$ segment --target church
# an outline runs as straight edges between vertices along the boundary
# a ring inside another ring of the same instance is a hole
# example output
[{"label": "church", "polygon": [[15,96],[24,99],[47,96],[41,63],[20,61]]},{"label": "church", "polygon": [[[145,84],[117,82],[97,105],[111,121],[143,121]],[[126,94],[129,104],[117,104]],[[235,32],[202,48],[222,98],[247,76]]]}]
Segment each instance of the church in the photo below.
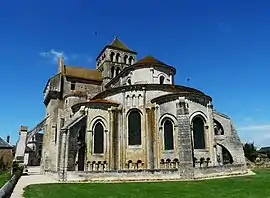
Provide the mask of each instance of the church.
[{"label": "church", "polygon": [[176,68],[149,55],[137,61],[137,52],[129,48],[116,37],[112,42],[104,47],[96,58],[96,69],[66,65],[63,58],[59,56],[58,65],[58,72],[48,80],[44,90],[44,102],[46,109],[41,166],[44,173],[53,174],[59,179],[66,180],[90,180],[94,178],[118,178],[122,177],[135,179],[160,178],[174,178],[179,179],[203,177],[213,173],[221,175],[235,173],[240,174],[246,172],[246,164],[242,144],[230,117],[214,110],[211,97],[199,90],[193,88],[175,84]]}]

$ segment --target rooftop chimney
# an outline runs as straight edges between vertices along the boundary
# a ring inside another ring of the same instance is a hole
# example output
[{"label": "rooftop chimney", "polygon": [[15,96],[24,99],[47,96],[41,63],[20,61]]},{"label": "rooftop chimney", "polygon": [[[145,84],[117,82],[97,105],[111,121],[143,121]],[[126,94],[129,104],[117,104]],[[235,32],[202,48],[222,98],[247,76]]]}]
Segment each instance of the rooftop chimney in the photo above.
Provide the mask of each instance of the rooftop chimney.
[{"label": "rooftop chimney", "polygon": [[8,143],[10,143],[10,136],[8,134],[6,141]]}]

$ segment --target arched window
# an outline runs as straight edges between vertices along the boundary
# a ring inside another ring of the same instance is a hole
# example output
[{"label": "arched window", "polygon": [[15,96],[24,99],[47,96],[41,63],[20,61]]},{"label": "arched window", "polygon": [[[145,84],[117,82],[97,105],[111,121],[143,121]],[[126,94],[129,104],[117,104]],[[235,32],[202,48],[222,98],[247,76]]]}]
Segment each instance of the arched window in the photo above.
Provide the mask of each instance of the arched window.
[{"label": "arched window", "polygon": [[116,76],[120,73],[120,69],[121,68],[117,67],[116,72]]},{"label": "arched window", "polygon": [[174,145],[173,130],[173,125],[171,121],[170,120],[166,120],[164,124],[164,150],[172,150],[174,149]]},{"label": "arched window", "polygon": [[126,54],[124,57],[124,63],[127,64],[128,62],[127,63],[128,57]]},{"label": "arched window", "polygon": [[133,64],[133,57],[131,55],[129,58],[129,64]]},{"label": "arched window", "polygon": [[128,79],[127,81],[127,85],[131,85],[131,79]]},{"label": "arched window", "polygon": [[111,78],[115,77],[114,76],[114,71],[115,69],[113,65],[111,68]]},{"label": "arched window", "polygon": [[113,52],[111,52],[110,56],[110,60],[113,62],[114,61],[114,57],[115,53]]},{"label": "arched window", "polygon": [[194,147],[196,149],[205,149],[205,143],[204,126],[205,128],[204,124],[204,120],[200,117],[198,116],[193,119],[193,131]]},{"label": "arched window", "polygon": [[130,114],[128,116],[128,144],[131,145],[141,145],[141,116],[139,112],[135,110],[135,111],[130,112]]},{"label": "arched window", "polygon": [[116,62],[119,63],[120,61],[120,54],[118,52],[116,55]]},{"label": "arched window", "polygon": [[94,130],[94,153],[96,154],[100,154],[104,153],[104,130],[103,125],[99,122],[95,125]]},{"label": "arched window", "polygon": [[164,76],[160,76],[159,81],[160,79],[160,84],[163,84],[165,79],[165,77]]}]

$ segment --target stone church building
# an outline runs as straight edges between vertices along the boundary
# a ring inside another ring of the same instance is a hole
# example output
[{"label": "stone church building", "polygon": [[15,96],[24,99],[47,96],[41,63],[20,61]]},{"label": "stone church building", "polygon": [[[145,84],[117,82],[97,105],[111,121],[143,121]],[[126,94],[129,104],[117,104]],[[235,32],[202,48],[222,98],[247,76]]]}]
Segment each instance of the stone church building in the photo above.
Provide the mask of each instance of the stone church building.
[{"label": "stone church building", "polygon": [[175,85],[176,69],[172,66],[162,62],[150,55],[137,61],[137,52],[130,49],[116,37],[111,44],[105,46],[96,58],[96,69],[92,69],[65,65],[63,58],[59,57],[58,68],[58,73],[49,79],[44,90],[44,103],[46,107],[46,120],[44,128],[42,170],[46,173],[54,174],[60,179],[69,180],[79,178],[90,179],[94,177],[99,178],[124,176],[128,177],[137,173],[137,178],[150,178],[149,174],[156,177],[193,178],[212,173],[211,170],[223,174],[228,170],[231,174],[232,170],[243,174],[246,170],[245,160],[242,145],[230,118],[225,115],[214,110],[211,97],[200,91],[190,87]]}]

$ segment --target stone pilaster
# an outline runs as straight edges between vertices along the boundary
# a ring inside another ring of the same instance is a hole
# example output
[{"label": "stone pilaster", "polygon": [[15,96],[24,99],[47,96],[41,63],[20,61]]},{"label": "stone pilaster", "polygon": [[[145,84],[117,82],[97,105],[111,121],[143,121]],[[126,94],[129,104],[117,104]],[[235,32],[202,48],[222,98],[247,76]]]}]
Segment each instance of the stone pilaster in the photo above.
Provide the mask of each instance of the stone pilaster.
[{"label": "stone pilaster", "polygon": [[194,178],[193,157],[193,153],[192,138],[189,119],[189,114],[188,105],[185,100],[184,98],[179,98],[179,101],[177,101],[176,111],[178,126],[178,138],[179,158],[179,167],[180,177],[184,179]]},{"label": "stone pilaster", "polygon": [[116,169],[118,165],[118,145],[118,138],[117,140],[118,132],[117,109],[113,107],[109,110],[110,118],[110,129],[109,138],[110,146],[109,153],[109,164],[110,170],[116,170]]},{"label": "stone pilaster", "polygon": [[207,106],[208,125],[208,131],[207,138],[208,136],[207,143],[207,148],[209,152],[210,156],[210,160],[212,163],[212,165],[216,165],[217,160],[216,153],[214,147],[214,134],[213,117],[213,106],[211,102],[209,102],[209,104]]},{"label": "stone pilaster", "polygon": [[60,168],[59,166],[59,178],[64,181],[67,179],[67,174],[66,176],[67,170],[67,157],[68,159],[67,152],[67,134],[68,130],[66,128],[65,130],[61,130],[62,135],[61,142],[60,160],[59,164]]},{"label": "stone pilaster", "polygon": [[147,117],[147,136],[146,134],[147,140],[147,163],[147,168],[150,169],[154,169],[155,165],[155,157],[154,153],[155,151],[154,147],[155,137],[155,117],[155,108],[148,108],[146,109]]}]

